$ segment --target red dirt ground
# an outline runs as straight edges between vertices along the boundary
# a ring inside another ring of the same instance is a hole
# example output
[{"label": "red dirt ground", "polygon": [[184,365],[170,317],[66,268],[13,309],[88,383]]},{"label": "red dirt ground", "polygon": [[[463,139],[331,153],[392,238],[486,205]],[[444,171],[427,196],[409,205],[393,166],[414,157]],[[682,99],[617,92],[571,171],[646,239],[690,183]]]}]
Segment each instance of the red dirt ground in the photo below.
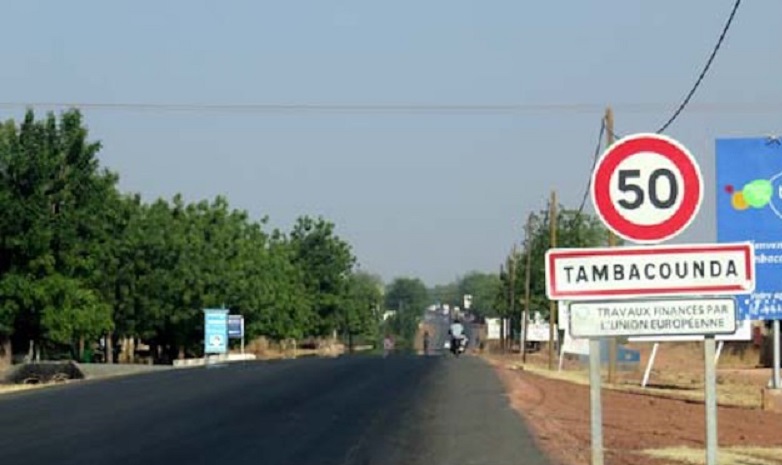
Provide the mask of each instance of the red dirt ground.
[{"label": "red dirt ground", "polygon": [[[645,449],[668,447],[704,448],[705,439],[704,404],[690,401],[670,399],[604,389],[602,394],[603,406],[603,425],[606,465],[654,465],[671,462],[652,458],[639,452]],[[524,416],[536,435],[542,448],[556,461],[564,465],[585,465],[590,463],[589,386],[553,379],[522,370],[509,368],[508,359],[519,360],[519,355],[501,357],[488,357],[506,386],[511,404]],[[720,407],[718,414],[719,443],[721,447],[729,446],[782,447],[782,414],[748,408]],[[699,355],[699,344],[665,344],[658,350],[658,377],[665,373],[668,379],[702,378],[703,359]],[[752,370],[744,360],[729,363],[725,363],[737,369],[720,369],[720,376],[732,378],[730,382],[749,383],[752,389],[759,389],[768,379],[768,370]],[[622,377],[631,376],[637,378],[639,373],[623,373]],[[642,352],[642,366],[648,355]],[[694,379],[689,379],[688,383],[698,382]],[[750,353],[746,360],[753,359]]]}]

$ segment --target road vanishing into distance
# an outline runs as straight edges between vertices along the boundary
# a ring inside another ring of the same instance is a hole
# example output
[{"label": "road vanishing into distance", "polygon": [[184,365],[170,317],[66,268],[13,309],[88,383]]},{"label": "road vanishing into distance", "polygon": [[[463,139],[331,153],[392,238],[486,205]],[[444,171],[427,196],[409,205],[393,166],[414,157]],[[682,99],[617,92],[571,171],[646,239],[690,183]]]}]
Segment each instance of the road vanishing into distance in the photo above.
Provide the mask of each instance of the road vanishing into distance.
[{"label": "road vanishing into distance", "polygon": [[0,396],[0,451],[3,463],[16,465],[157,464],[369,465],[442,464],[540,465],[548,463],[537,449],[520,417],[509,407],[499,380],[489,365],[471,355],[456,359],[446,353],[427,356],[398,354],[387,357],[362,355],[325,359],[312,358],[266,362],[251,362],[193,368],[78,383]]}]

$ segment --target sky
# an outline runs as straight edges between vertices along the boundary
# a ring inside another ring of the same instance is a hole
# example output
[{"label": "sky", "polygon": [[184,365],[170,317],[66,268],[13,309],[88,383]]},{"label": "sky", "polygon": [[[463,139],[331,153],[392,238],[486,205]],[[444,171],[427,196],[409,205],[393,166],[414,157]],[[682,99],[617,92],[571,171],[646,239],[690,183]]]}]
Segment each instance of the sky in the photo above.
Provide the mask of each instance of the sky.
[{"label": "sky", "polygon": [[[45,103],[79,103],[92,139],[102,141],[101,163],[120,174],[120,188],[149,200],[181,193],[190,201],[226,195],[232,204],[257,218],[268,216],[272,225],[288,230],[300,215],[322,216],[336,224],[338,234],[350,242],[362,268],[389,280],[397,276],[417,276],[429,285],[449,282],[471,270],[497,271],[512,247],[523,240],[523,224],[529,212],[544,209],[552,189],[566,207],[578,207],[586,185],[604,106],[613,106],[618,135],[655,131],[672,113],[700,72],[732,7],[733,0],[597,0],[590,1],[432,0],[364,1],[360,0],[92,1],[29,0],[5,4],[0,22],[0,119],[19,118],[30,104],[38,113],[62,109]],[[720,53],[690,106],[666,133],[688,146],[702,168],[707,192],[698,218],[675,242],[715,242],[714,142],[721,137],[751,137],[782,133],[782,62],[780,57],[782,4],[779,0],[744,0]],[[517,105],[517,111],[269,111],[265,104],[321,105]],[[163,107],[103,106],[99,104],[155,104]]]}]

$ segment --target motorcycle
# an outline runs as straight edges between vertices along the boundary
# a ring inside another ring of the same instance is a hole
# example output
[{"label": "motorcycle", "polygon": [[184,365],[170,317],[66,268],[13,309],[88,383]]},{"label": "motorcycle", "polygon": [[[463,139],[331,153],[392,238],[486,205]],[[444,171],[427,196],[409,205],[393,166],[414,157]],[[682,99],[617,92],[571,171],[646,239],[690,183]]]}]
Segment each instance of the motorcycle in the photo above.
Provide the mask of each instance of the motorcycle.
[{"label": "motorcycle", "polygon": [[467,343],[465,336],[458,337],[453,337],[451,341],[450,348],[451,352],[457,357],[459,357],[465,351]]}]

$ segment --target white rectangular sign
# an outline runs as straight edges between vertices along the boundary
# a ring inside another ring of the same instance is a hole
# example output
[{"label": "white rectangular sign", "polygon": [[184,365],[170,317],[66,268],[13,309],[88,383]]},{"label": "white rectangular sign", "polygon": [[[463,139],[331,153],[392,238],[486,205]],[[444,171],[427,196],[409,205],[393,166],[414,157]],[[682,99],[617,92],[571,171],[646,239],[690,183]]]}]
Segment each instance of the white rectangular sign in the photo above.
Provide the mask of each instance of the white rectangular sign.
[{"label": "white rectangular sign", "polygon": [[546,289],[548,298],[552,300],[603,300],[613,298],[622,298],[706,295],[730,295],[751,293],[755,286],[755,268],[753,243],[741,243],[676,245],[634,247],[551,249],[547,251],[545,259]]},{"label": "white rectangular sign", "polygon": [[570,302],[562,302],[558,302],[558,319],[559,327],[564,333],[561,352],[566,353],[589,356],[589,340],[582,338],[573,338],[570,333],[569,322],[569,306]]},{"label": "white rectangular sign", "polygon": [[721,297],[705,298],[662,299],[642,301],[572,302],[569,309],[571,336],[578,338],[592,338],[626,336],[681,335],[710,335],[735,333],[737,329],[737,308],[735,299],[728,297]]}]

